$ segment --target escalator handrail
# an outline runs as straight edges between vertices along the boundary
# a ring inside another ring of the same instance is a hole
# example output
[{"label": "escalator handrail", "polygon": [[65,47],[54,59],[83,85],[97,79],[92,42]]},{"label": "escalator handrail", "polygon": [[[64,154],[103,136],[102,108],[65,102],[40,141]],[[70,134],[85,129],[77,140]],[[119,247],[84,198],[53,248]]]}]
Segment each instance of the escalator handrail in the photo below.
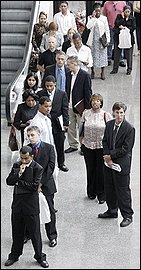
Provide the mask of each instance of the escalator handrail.
[{"label": "escalator handrail", "polygon": [[32,46],[32,42],[31,44],[32,38],[33,28],[35,23],[37,22],[37,17],[38,17],[40,1],[33,1],[33,5],[31,10],[31,14],[29,24],[25,48],[22,62],[13,79],[9,84],[7,87],[6,92],[6,104],[5,102],[6,117],[9,124],[13,123],[12,122],[12,119],[10,107],[10,94],[11,92],[15,87],[18,81],[25,70],[29,62]]}]

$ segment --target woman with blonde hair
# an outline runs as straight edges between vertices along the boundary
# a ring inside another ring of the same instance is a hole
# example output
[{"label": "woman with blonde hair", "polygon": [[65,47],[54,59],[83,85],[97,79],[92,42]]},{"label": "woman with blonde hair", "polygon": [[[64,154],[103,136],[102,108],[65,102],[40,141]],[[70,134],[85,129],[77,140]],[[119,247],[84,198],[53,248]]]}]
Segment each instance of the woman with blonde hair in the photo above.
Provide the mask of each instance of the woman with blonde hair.
[{"label": "woman with blonde hair", "polygon": [[69,28],[67,34],[67,40],[63,42],[62,47],[62,52],[63,50],[66,54],[67,49],[73,45],[74,44],[73,41],[73,34],[78,32],[73,28]]}]

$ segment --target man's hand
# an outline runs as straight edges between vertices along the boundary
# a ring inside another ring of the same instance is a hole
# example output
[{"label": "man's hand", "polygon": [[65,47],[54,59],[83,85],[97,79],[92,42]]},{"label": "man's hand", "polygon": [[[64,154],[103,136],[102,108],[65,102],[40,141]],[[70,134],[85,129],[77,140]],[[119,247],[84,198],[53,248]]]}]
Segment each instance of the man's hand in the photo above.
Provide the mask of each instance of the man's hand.
[{"label": "man's hand", "polygon": [[21,174],[25,171],[26,165],[25,164],[21,164],[20,167],[19,174]]}]

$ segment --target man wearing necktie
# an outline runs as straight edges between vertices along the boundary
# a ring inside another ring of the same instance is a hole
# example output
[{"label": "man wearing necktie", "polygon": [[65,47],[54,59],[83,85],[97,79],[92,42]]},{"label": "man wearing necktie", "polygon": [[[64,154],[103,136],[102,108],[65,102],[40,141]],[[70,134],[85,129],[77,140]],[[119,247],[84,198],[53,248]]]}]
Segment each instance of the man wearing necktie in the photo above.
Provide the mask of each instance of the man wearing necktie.
[{"label": "man wearing necktie", "polygon": [[57,191],[54,179],[53,174],[55,167],[55,155],[54,146],[41,140],[40,129],[36,126],[32,126],[27,129],[27,135],[30,143],[28,146],[32,147],[34,153],[34,149],[36,149],[36,151],[34,155],[34,160],[43,167],[43,174],[41,180],[39,191],[43,193],[46,199],[49,206],[51,220],[49,223],[45,223],[45,228],[47,236],[49,239],[49,246],[54,248],[57,244],[57,237],[56,220],[56,216],[54,206],[54,196]]},{"label": "man wearing necktie", "polygon": [[115,123],[114,129],[113,132],[113,149],[115,149],[115,146],[116,138],[119,126]]},{"label": "man wearing necktie", "polygon": [[[102,143],[103,143],[104,162],[110,167],[104,166],[104,175],[105,185],[106,201],[108,209],[107,211],[98,215],[99,218],[118,218],[118,207],[120,211],[123,218],[122,222],[120,224],[121,227],[125,227],[132,223],[132,217],[134,213],[132,206],[132,202],[130,184],[130,173],[132,154],[132,149],[134,145],[135,137],[135,129],[125,118],[125,113],[127,108],[125,104],[121,102],[116,102],[112,108],[115,119],[111,120],[107,122]],[[116,171],[112,169],[112,164],[115,163],[121,167],[121,171]]]},{"label": "man wearing necktie", "polygon": [[56,54],[56,59],[55,57],[56,63],[52,65],[46,67],[45,70],[42,82],[42,85],[47,76],[50,75],[54,76],[56,80],[56,89],[58,89],[64,91],[66,90],[66,85],[68,69],[65,64],[66,58],[66,54],[62,51],[58,51]]},{"label": "man wearing necktie", "polygon": [[57,78],[56,85],[57,89],[61,90],[62,88],[62,72],[61,68],[58,68],[57,74]]}]

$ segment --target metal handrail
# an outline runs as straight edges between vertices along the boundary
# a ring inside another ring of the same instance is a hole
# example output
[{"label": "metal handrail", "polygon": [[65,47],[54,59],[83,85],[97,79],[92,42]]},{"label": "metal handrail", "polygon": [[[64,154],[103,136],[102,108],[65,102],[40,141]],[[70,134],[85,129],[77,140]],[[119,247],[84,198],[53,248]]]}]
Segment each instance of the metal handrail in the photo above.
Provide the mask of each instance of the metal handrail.
[{"label": "metal handrail", "polygon": [[26,72],[27,73],[29,63],[32,47],[32,42],[31,44],[32,38],[33,28],[35,23],[37,22],[37,19],[39,11],[40,1],[33,1],[33,5],[32,7],[30,20],[29,24],[27,37],[26,44],[25,48],[22,62],[13,79],[12,82],[10,82],[6,90],[6,102],[5,106],[6,112],[6,116],[8,123],[8,125],[11,125],[12,121],[11,108],[10,103],[11,91],[13,91],[16,86],[17,82],[19,81],[21,76]]}]

